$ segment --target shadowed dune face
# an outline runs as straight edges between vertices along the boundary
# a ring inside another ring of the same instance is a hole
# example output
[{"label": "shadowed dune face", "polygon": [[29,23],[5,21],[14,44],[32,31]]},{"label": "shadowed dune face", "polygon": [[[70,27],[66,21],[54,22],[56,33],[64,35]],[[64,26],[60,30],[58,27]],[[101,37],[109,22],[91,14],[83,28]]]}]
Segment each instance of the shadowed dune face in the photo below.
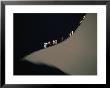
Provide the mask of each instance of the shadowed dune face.
[{"label": "shadowed dune face", "polygon": [[69,74],[76,75],[96,75],[97,73],[97,14],[93,13],[95,14],[87,14],[85,19],[77,29],[74,34],[65,41],[55,46],[49,47],[49,48],[38,51],[36,51],[25,57],[24,59],[33,63],[37,63],[36,64],[40,62],[47,64],[53,65],[54,66]]},{"label": "shadowed dune face", "polygon": [[14,71],[14,75],[68,75],[56,67],[43,63],[40,63],[34,64],[28,61],[23,61],[21,62],[16,64],[16,65],[19,64],[18,65]]}]

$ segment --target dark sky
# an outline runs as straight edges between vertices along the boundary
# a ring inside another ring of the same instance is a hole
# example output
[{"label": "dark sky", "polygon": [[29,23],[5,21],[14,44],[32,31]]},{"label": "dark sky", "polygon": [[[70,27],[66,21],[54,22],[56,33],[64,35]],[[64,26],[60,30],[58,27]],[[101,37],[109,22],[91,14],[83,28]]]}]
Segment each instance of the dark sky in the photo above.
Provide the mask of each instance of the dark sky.
[{"label": "dark sky", "polygon": [[58,13],[50,14],[51,13],[47,14],[46,13],[40,14],[39,12],[39,14],[19,13],[15,13],[14,16],[14,59],[19,59],[26,55],[31,53],[31,52],[39,50],[43,48],[43,43],[49,41],[56,39],[60,41],[61,37],[67,38],[69,34],[72,30],[75,31],[75,30],[78,26],[81,19],[84,14],[72,14],[70,13],[66,14],[64,13],[60,14]]}]

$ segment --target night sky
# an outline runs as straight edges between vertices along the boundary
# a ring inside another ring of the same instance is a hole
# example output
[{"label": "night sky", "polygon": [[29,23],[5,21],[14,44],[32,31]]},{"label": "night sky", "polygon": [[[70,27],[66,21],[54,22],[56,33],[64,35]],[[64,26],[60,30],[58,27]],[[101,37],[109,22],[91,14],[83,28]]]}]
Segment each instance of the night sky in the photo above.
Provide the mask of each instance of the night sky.
[{"label": "night sky", "polygon": [[41,13],[34,14],[30,13],[14,13],[14,60],[22,59],[25,56],[33,52],[38,50],[43,49],[44,42],[52,41],[53,40],[57,39],[59,43],[60,41],[61,43],[61,37],[65,38],[64,39],[68,38],[69,33],[73,30],[74,32],[79,25],[79,21],[80,22],[82,18],[85,14],[74,14],[70,13],[66,14],[64,13],[60,14],[58,13],[50,14],[52,13],[46,14],[47,13],[39,14]]}]

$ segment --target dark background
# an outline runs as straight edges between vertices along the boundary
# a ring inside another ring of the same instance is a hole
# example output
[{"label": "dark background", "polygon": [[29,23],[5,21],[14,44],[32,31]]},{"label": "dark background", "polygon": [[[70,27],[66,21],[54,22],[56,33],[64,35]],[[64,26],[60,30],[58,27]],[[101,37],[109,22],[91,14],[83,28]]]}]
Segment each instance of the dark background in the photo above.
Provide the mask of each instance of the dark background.
[{"label": "dark background", "polygon": [[20,59],[24,57],[22,56],[24,56],[31,53],[31,52],[39,50],[43,48],[44,41],[45,42],[51,41],[56,39],[60,41],[61,37],[63,36],[65,40],[67,38],[69,34],[72,30],[75,31],[79,24],[79,22],[84,14],[31,14],[15,13],[14,16],[14,58],[16,59]]}]

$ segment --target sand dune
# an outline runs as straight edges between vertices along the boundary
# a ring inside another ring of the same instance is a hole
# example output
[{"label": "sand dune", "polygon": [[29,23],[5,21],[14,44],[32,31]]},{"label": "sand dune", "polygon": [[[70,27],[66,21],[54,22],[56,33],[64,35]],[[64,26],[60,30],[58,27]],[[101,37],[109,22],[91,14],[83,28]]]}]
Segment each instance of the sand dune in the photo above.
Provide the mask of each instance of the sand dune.
[{"label": "sand dune", "polygon": [[27,60],[33,63],[42,63],[49,64],[56,67],[69,74],[78,75],[96,75],[97,73],[97,14],[93,13],[88,13],[83,21],[74,34],[65,41],[57,45],[44,49],[40,50],[41,51],[36,51],[25,57],[24,60]]}]

